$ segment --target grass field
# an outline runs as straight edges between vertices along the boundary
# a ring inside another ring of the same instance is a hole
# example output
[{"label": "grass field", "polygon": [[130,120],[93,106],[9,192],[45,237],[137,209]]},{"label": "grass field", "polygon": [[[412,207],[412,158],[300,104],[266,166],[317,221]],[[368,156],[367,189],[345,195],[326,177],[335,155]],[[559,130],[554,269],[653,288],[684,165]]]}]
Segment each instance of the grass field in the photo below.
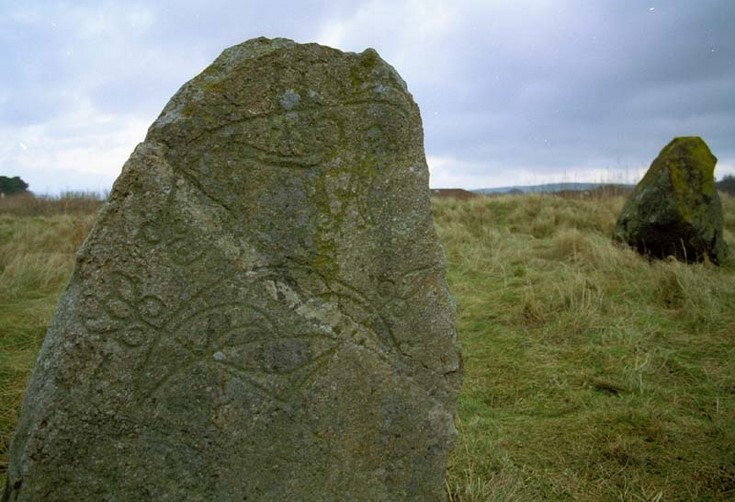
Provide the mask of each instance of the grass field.
[{"label": "grass field", "polygon": [[[721,268],[668,261],[650,263],[630,250],[613,245],[609,237],[624,200],[621,196],[579,201],[550,196],[523,196],[434,202],[436,222],[448,256],[450,286],[458,302],[458,325],[466,366],[466,378],[458,409],[460,435],[447,486],[453,500],[474,501],[496,500],[519,501],[556,500],[694,501],[735,499],[735,265],[732,259]],[[728,243],[735,249],[735,198],[724,197]]]},{"label": "grass field", "polygon": [[76,251],[90,230],[101,202],[90,195],[75,194],[57,198],[12,197],[0,200],[0,479],[0,486],[4,486],[4,479],[7,466],[7,450],[10,437],[17,421],[26,380],[59,297],[71,272]]},{"label": "grass field", "polygon": [[[467,373],[458,406],[459,440],[450,465],[447,488],[452,501],[618,500],[622,501],[735,500],[735,257],[720,267],[665,261],[650,262],[631,251],[611,244],[609,236],[624,199],[619,196],[578,199],[540,195],[433,201],[436,223],[447,254],[450,286],[458,305],[458,325]],[[6,467],[7,444],[17,419],[25,382],[53,309],[71,271],[75,251],[92,225],[99,203],[87,199],[85,203],[46,201],[35,208],[18,203],[15,208],[0,205],[0,484]],[[728,242],[735,252],[735,198],[723,196]]]}]

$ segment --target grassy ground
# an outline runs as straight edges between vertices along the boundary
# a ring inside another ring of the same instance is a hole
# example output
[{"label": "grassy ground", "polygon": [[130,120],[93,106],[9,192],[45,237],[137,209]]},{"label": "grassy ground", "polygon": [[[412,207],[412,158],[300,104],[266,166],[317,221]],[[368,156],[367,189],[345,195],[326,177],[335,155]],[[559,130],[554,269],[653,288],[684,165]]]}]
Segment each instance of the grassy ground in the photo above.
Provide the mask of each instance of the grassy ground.
[{"label": "grassy ground", "polygon": [[74,254],[91,228],[96,212],[102,203],[89,197],[63,197],[54,199],[22,197],[0,199],[0,486],[4,485],[4,477],[7,466],[8,441],[17,421],[28,372],[32,366],[59,296],[72,270]]},{"label": "grassy ground", "polygon": [[[451,462],[447,485],[452,501],[623,500],[735,500],[735,258],[720,267],[648,261],[611,243],[609,236],[623,200],[620,196],[581,200],[535,195],[433,201],[437,225],[448,256],[450,286],[458,303],[458,325],[466,366],[466,381],[458,406],[459,441]],[[7,443],[16,421],[25,381],[55,305],[70,272],[75,251],[91,227],[99,202],[46,201],[35,209],[19,204],[13,208],[0,204],[0,484],[4,475]],[[735,252],[735,198],[724,197],[728,241]]]},{"label": "grassy ground", "polygon": [[[458,202],[449,200],[434,201],[436,221],[449,258],[449,283],[458,303],[458,325],[466,366],[466,379],[458,409],[460,436],[450,469],[448,488],[454,501],[622,500],[735,500],[735,259],[720,268],[708,265],[685,265],[675,261],[650,263],[632,251],[612,245],[609,236],[624,199],[618,196],[592,200],[572,200],[549,196],[516,196]],[[728,242],[735,251],[735,198],[724,197]]]}]

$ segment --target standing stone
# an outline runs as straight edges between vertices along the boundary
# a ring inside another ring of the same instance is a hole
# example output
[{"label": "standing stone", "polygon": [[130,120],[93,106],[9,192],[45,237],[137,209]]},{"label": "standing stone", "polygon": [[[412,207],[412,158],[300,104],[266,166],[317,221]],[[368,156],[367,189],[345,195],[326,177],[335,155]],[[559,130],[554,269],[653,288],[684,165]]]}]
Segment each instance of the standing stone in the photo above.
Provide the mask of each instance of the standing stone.
[{"label": "standing stone", "polygon": [[714,182],[714,170],[717,160],[700,137],[679,137],[671,141],[653,162],[646,174],[626,202],[614,230],[615,239],[638,249],[640,253],[659,258],[671,256],[686,262],[702,261],[705,257],[716,264],[720,264],[728,252],[723,237],[723,220],[722,207]]},{"label": "standing stone", "polygon": [[61,299],[29,383],[12,449],[4,501],[104,501],[158,500],[185,501],[443,500],[445,464],[456,434],[453,419],[461,378],[452,304],[445,281],[445,266],[432,222],[420,113],[400,76],[371,49],[354,55],[318,45],[260,38],[231,48],[175,94],[128,160],[90,236],[78,253],[75,272]]}]

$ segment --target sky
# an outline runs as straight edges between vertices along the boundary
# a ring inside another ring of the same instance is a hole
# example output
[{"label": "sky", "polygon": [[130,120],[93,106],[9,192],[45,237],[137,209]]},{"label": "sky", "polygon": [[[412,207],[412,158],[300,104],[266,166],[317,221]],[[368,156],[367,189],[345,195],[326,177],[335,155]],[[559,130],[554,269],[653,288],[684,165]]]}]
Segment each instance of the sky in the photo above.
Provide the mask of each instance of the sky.
[{"label": "sky", "polygon": [[22,177],[37,194],[109,190],[131,152],[177,89],[209,65],[225,48],[258,36],[290,38],[298,42],[314,42],[357,53],[371,46],[402,75],[422,112],[431,187],[472,189],[553,182],[637,182],[661,149],[676,136],[701,135],[718,159],[716,178],[735,172],[735,1],[728,0],[465,0],[261,1],[239,0],[0,0],[0,175]]}]

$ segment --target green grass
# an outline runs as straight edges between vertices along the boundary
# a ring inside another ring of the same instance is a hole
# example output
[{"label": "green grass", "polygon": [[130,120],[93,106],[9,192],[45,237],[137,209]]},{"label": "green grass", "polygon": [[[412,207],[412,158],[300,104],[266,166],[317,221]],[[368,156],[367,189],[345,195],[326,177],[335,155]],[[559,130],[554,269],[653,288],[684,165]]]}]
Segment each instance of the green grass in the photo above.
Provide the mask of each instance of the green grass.
[{"label": "green grass", "polygon": [[[446,488],[452,501],[618,500],[622,501],[735,500],[735,258],[720,267],[647,260],[611,242],[612,229],[624,199],[618,196],[584,199],[531,195],[433,201],[437,226],[448,257],[448,278],[458,306],[458,325],[466,369],[465,383],[458,405],[459,440],[450,464]],[[16,422],[25,382],[59,296],[71,271],[74,253],[93,223],[98,202],[83,210],[68,202],[54,207],[0,209],[0,484],[4,475],[8,440]],[[723,196],[728,241],[735,254],[735,198]]]}]

